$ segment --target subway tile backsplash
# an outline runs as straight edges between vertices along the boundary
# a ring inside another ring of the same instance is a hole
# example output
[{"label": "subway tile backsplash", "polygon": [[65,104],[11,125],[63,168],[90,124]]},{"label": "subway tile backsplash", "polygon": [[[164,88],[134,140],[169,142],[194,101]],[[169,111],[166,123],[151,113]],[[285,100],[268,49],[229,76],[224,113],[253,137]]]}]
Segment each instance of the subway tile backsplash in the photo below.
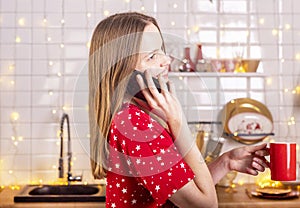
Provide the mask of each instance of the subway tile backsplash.
[{"label": "subway tile backsplash", "polygon": [[[74,174],[83,174],[83,181],[94,182],[90,169],[89,152],[89,131],[87,109],[88,97],[87,64],[90,38],[94,29],[100,20],[113,13],[125,11],[139,11],[156,17],[162,30],[170,39],[166,38],[168,51],[179,59],[183,58],[183,47],[188,44],[191,46],[191,57],[195,55],[196,43],[203,43],[204,58],[233,58],[234,48],[239,44],[244,47],[244,58],[257,58],[261,60],[258,70],[259,75],[242,76],[235,74],[231,76],[216,73],[212,75],[201,74],[196,77],[180,78],[173,76],[183,108],[189,121],[216,120],[218,114],[224,105],[232,99],[240,97],[249,97],[265,103],[273,115],[275,136],[269,138],[280,141],[295,141],[300,144],[299,138],[300,104],[300,68],[300,35],[299,10],[300,2],[296,0],[216,0],[212,3],[208,0],[163,0],[43,0],[0,0],[0,163],[0,185],[55,182],[58,176],[59,138],[59,122],[63,112],[70,114]],[[234,146],[242,145],[234,141],[227,141]],[[250,176],[246,180],[253,180]]]}]

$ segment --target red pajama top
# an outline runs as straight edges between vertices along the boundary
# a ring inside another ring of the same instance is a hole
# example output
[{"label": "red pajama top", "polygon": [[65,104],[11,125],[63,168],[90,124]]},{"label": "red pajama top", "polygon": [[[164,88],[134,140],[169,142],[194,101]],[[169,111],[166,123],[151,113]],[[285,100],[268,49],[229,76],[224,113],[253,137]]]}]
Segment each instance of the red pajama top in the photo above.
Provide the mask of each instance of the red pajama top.
[{"label": "red pajama top", "polygon": [[194,174],[182,157],[175,146],[173,139],[166,129],[155,120],[148,114],[133,104],[125,103],[114,118],[110,130],[108,141],[109,154],[107,166],[106,208],[116,208],[135,207],[139,208],[158,207],[176,207],[167,199],[178,190],[194,178]]}]

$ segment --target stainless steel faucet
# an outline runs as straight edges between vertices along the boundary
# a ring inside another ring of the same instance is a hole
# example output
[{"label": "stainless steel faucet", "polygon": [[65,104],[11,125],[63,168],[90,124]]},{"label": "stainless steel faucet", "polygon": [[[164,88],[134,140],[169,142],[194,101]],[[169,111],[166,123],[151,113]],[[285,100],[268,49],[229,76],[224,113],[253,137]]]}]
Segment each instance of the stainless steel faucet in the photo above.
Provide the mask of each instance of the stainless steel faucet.
[{"label": "stainless steel faucet", "polygon": [[64,133],[63,132],[64,128],[64,123],[65,119],[67,123],[68,143],[68,150],[67,154],[68,158],[68,169],[67,178],[68,184],[73,181],[82,181],[82,176],[72,176],[71,169],[72,154],[71,150],[71,146],[70,131],[69,117],[68,115],[64,113],[61,120],[60,127],[60,148],[59,167],[58,166],[59,173],[59,178],[63,178],[64,176],[64,169],[63,150],[63,137]]}]

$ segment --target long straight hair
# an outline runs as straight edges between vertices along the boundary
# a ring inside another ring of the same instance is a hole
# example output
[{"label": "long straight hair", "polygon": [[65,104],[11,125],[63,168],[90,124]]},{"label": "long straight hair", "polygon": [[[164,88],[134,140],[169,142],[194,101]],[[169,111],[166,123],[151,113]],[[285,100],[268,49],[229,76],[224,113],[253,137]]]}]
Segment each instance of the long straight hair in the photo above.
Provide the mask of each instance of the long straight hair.
[{"label": "long straight hair", "polygon": [[153,23],[160,30],[154,18],[140,13],[131,12],[121,13],[110,16],[100,22],[95,29],[91,41],[91,45],[89,53],[89,114],[90,136],[90,156],[92,172],[95,179],[100,179],[106,176],[106,163],[109,152],[108,150],[107,139],[112,121],[113,117],[119,109],[122,103],[128,82],[129,77],[135,68],[138,60],[138,54],[144,29],[148,24]]}]

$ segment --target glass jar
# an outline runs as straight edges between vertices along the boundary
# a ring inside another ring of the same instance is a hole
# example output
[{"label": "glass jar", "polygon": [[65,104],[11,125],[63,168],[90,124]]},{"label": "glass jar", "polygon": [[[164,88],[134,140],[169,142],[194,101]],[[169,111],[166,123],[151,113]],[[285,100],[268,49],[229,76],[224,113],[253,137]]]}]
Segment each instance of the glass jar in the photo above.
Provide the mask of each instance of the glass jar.
[{"label": "glass jar", "polygon": [[185,47],[184,50],[184,57],[182,61],[182,63],[179,67],[179,71],[184,72],[194,72],[195,70],[195,65],[192,60],[190,56],[190,47]]},{"label": "glass jar", "polygon": [[210,72],[211,70],[211,65],[209,61],[203,58],[202,46],[201,44],[197,44],[197,49],[195,63],[195,70],[198,72]]}]

